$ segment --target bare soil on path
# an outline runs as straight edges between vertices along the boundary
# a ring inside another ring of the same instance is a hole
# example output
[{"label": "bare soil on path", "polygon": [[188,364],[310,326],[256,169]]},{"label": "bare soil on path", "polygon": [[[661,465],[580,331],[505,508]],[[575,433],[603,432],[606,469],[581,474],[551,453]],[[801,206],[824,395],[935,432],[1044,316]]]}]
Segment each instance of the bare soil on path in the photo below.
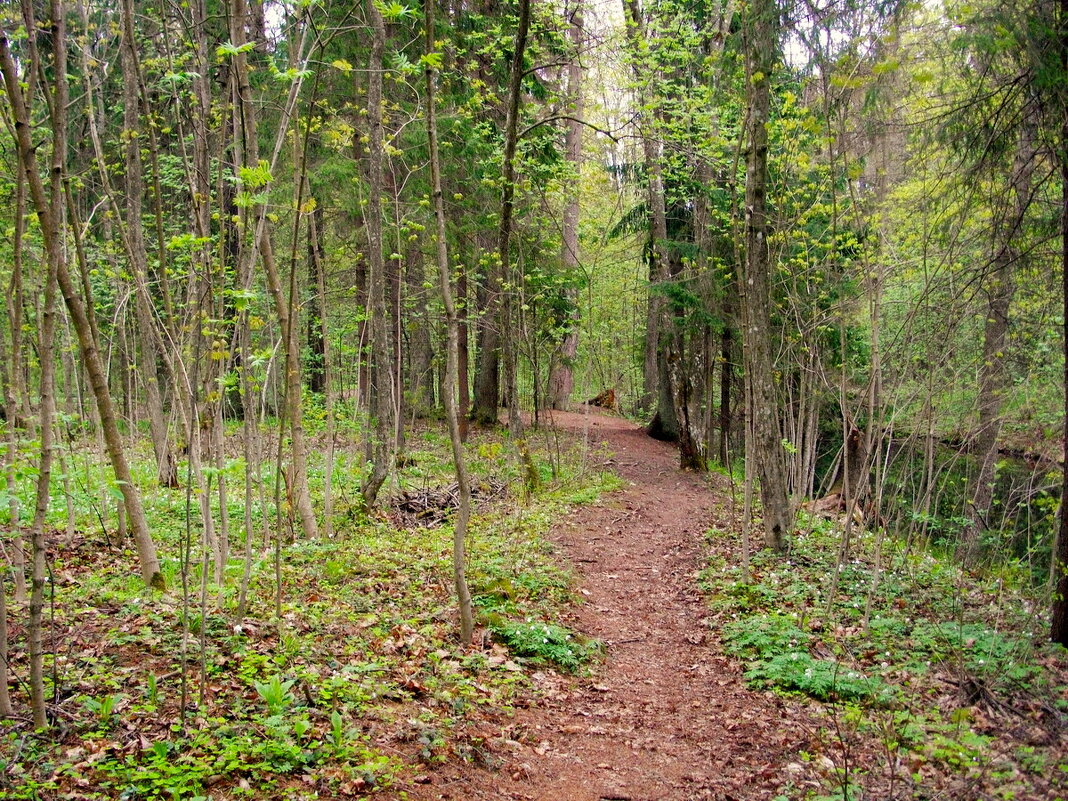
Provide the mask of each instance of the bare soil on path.
[{"label": "bare soil on path", "polygon": [[680,472],[675,448],[654,440],[629,421],[603,414],[555,413],[553,423],[560,429],[581,434],[588,428],[593,454],[602,442],[610,454],[603,464],[627,481],[626,488],[574,513],[555,527],[550,537],[573,568],[585,602],[574,610],[568,625],[605,643],[605,658],[588,677],[572,678],[546,672],[538,677],[530,707],[482,725],[490,755],[481,767],[474,762],[451,764],[429,772],[407,791],[410,799],[527,799],[539,801],[646,801],[704,799],[768,799],[801,783],[797,752],[810,746],[809,729],[800,708],[745,688],[739,665],[723,655],[708,621],[708,605],[696,577],[709,557],[705,534],[711,526],[729,526],[727,493],[717,494],[707,477]]}]

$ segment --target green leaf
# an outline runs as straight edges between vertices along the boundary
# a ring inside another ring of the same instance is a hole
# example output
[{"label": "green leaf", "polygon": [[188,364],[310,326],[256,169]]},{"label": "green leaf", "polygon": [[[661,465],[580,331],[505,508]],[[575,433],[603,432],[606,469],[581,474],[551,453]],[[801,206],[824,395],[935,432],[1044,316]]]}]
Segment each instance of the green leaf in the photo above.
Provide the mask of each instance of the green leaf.
[{"label": "green leaf", "polygon": [[217,46],[216,55],[219,57],[231,57],[243,53],[251,52],[255,47],[255,43],[246,43],[240,46],[236,46],[230,42],[226,42]]},{"label": "green leaf", "polygon": [[420,62],[425,65],[425,66],[435,70],[441,69],[443,62],[442,54],[438,52],[424,54],[420,59]]},{"label": "green leaf", "polygon": [[261,159],[256,167],[249,167],[243,166],[239,168],[239,178],[244,187],[249,190],[260,188],[270,183],[273,179],[268,162]]},{"label": "green leaf", "polygon": [[415,14],[414,10],[395,0],[389,2],[375,2],[378,9],[385,21],[392,22],[405,18],[413,17]]}]

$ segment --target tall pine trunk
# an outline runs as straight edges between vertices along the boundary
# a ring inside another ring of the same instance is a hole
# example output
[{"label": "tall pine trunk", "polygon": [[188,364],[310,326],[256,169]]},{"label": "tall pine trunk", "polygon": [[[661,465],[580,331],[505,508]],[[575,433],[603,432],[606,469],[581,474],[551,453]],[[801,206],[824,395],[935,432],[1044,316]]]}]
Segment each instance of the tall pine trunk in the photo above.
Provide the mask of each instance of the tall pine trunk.
[{"label": "tall pine trunk", "polygon": [[743,357],[747,378],[746,413],[750,421],[755,466],[760,485],[766,546],[778,550],[785,549],[787,535],[792,527],[793,515],[786,490],[786,472],[779,417],[779,402],[772,355],[771,308],[771,271],[766,196],[768,165],[768,123],[770,111],[770,78],[775,66],[778,49],[779,11],[776,0],[754,0],[747,12],[745,49],[748,103],[745,216],[746,253],[741,282],[741,306]]},{"label": "tall pine trunk", "polygon": [[[566,276],[573,276],[579,270],[579,191],[582,160],[582,144],[584,101],[582,82],[583,72],[580,55],[583,42],[582,0],[577,0],[570,21],[570,37],[573,50],[568,68],[568,84],[569,112],[574,118],[567,121],[565,141],[565,157],[572,166],[576,180],[571,189],[563,211],[561,261]],[[579,335],[578,291],[570,286],[564,293],[568,309],[568,317],[564,323],[564,334],[553,354],[547,388],[548,402],[552,409],[567,410],[574,385],[573,363],[577,353]]]}]

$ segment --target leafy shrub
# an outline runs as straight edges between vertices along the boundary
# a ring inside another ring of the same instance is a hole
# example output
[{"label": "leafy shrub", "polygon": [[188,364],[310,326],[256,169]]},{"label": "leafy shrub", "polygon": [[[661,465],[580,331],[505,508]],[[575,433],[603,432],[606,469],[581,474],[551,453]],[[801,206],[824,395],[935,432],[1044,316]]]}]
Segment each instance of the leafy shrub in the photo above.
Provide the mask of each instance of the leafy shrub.
[{"label": "leafy shrub", "polygon": [[563,627],[552,624],[533,622],[504,622],[491,622],[491,629],[496,637],[518,656],[554,664],[564,670],[575,672],[588,662],[600,649],[595,641],[579,637]]},{"label": "leafy shrub", "polygon": [[755,685],[799,692],[821,701],[842,700],[857,701],[886,699],[890,690],[881,680],[869,678],[857,670],[849,669],[834,661],[816,659],[803,650],[779,654],[768,659],[756,660],[745,674],[746,680]]},{"label": "leafy shrub", "polygon": [[805,648],[812,635],[799,629],[791,618],[778,614],[746,616],[727,625],[723,630],[723,634],[727,652],[737,657],[751,659],[767,659],[789,652],[796,652]]},{"label": "leafy shrub", "polygon": [[980,677],[994,683],[1005,683],[1011,685],[1027,685],[1040,673],[1039,667],[1032,661],[1032,645],[1021,638],[1010,638],[984,625],[950,622],[930,623],[924,622],[916,626],[912,634],[915,647],[926,651],[939,660],[956,664],[969,675]]}]

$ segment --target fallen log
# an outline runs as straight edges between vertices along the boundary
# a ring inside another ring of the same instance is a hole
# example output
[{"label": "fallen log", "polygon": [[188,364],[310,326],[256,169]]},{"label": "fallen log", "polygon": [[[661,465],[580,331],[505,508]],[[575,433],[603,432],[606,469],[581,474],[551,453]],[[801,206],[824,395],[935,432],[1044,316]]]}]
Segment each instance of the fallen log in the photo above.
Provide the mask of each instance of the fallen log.
[{"label": "fallen log", "polygon": [[606,389],[593,398],[586,401],[586,405],[617,411],[617,400],[614,387]]}]

